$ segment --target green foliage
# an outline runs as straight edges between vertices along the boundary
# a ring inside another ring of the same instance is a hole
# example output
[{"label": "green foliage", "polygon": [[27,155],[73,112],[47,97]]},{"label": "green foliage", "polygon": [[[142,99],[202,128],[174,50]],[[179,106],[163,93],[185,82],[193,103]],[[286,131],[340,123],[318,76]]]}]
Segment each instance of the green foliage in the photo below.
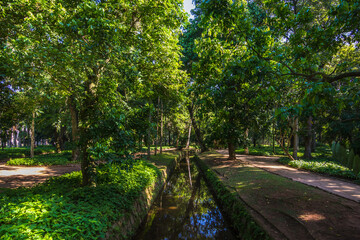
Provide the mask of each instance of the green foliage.
[{"label": "green foliage", "polygon": [[358,155],[357,154],[354,158],[353,167],[353,172],[356,174],[354,175],[358,175],[360,171],[360,156]]},{"label": "green foliage", "polygon": [[15,166],[17,165],[36,166],[41,166],[48,165],[46,166],[55,165],[64,165],[71,162],[71,152],[68,150],[61,153],[57,153],[41,155],[36,156],[33,158],[17,158],[11,159],[7,161],[7,165],[11,165]]},{"label": "green foliage", "polygon": [[340,151],[341,146],[340,142],[337,142],[335,148],[335,152],[334,156],[335,154],[335,158],[338,162],[339,160],[341,155],[340,154],[341,149]]},{"label": "green foliage", "polygon": [[37,186],[29,189],[6,190],[0,195],[0,210],[1,214],[0,219],[1,224],[0,229],[0,236],[5,239],[97,239],[104,238],[106,231],[114,221],[118,219],[126,211],[131,211],[131,207],[133,202],[146,187],[155,182],[159,175],[159,170],[150,164],[143,161],[137,161],[130,171],[124,170],[124,166],[114,164],[112,165],[103,165],[98,168],[98,183],[97,187],[78,187],[81,182],[81,172],[75,172],[58,177],[51,178],[43,184]]},{"label": "green foliage", "polygon": [[357,174],[355,174],[348,168],[337,162],[333,161],[332,161],[328,158],[315,158],[310,160],[306,159],[302,159],[296,160],[293,161],[287,158],[282,158],[278,161],[281,163],[300,169],[308,170],[314,172],[328,174],[328,175],[333,176],[345,178],[354,180],[358,179]]},{"label": "green foliage", "polygon": [[349,169],[353,169],[354,159],[355,155],[353,150],[351,150],[348,156],[347,166]]},{"label": "green foliage", "polygon": [[348,156],[347,151],[345,147],[341,145],[340,148],[339,154],[339,158],[338,161],[344,166],[348,165],[347,164]]},{"label": "green foliage", "polygon": [[[257,147],[249,146],[249,155],[268,156],[274,155],[273,152],[273,147],[270,145],[258,145]],[[280,146],[275,146],[275,155],[283,155],[285,154],[283,150]],[[244,154],[245,152],[244,148],[240,148],[236,150],[236,153],[240,154]]]},{"label": "green foliage", "polygon": [[334,141],[333,140],[331,148],[332,152],[332,156],[335,160],[336,158],[336,142]]},{"label": "green foliage", "polygon": [[223,184],[212,170],[197,156],[193,158],[196,162],[196,163],[204,175],[207,182],[213,190],[213,194],[220,204],[222,208],[230,219],[232,227],[242,239],[257,239],[261,240],[270,239],[266,232],[257,224],[248,212],[246,208],[238,197],[236,192],[232,192]]},{"label": "green foliage", "polygon": [[[4,150],[0,150],[0,160],[5,159],[14,158],[29,157],[30,155],[30,148],[28,147],[18,147],[16,148],[5,148]],[[54,153],[55,151],[54,147],[52,146],[38,146],[34,151],[35,155],[43,154],[48,153]]]}]

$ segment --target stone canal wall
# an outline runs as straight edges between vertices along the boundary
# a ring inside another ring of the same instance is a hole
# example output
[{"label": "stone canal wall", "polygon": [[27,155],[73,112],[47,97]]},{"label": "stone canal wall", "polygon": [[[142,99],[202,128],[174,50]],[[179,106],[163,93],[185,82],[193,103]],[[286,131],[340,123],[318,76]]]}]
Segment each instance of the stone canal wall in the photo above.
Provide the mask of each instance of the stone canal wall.
[{"label": "stone canal wall", "polygon": [[195,160],[197,166],[204,176],[204,178],[218,205],[222,212],[229,221],[229,223],[232,227],[236,234],[239,239],[250,240],[257,240],[255,239],[264,240],[271,239],[269,235],[264,231],[254,219],[249,212],[249,210],[238,196],[236,192],[228,187],[222,182],[214,171],[201,159],[201,154],[200,157],[197,155],[192,158]]},{"label": "stone canal wall", "polygon": [[156,160],[151,160],[151,163],[158,167],[161,173],[156,182],[144,190],[137,199],[132,206],[128,211],[124,212],[121,218],[112,225],[106,234],[106,239],[130,239],[135,234],[141,223],[146,216],[152,204],[161,192],[164,186],[169,179],[172,173],[182,158],[184,158],[185,152],[171,152],[173,160],[166,163],[157,163]]}]

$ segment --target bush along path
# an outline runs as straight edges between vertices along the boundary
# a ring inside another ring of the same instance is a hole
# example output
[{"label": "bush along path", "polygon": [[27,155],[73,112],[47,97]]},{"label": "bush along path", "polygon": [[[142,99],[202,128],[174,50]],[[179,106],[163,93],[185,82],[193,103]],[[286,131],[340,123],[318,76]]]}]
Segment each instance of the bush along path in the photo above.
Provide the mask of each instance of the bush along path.
[{"label": "bush along path", "polygon": [[[262,169],[267,171],[290,179],[294,181],[300,182],[323,190],[336,195],[358,202],[360,202],[360,185],[351,183],[349,182],[327,176],[322,175],[300,170],[293,168],[285,166],[277,162],[278,158],[274,157],[253,156],[243,155],[236,155],[238,160],[239,160],[243,163],[251,164],[251,165]],[[219,153],[226,155],[228,151],[224,150],[218,150]]]},{"label": "bush along path", "polygon": [[199,157],[217,176],[224,185],[236,192],[238,197],[242,200],[252,216],[261,227],[274,239],[322,239],[326,240],[339,239],[360,239],[360,205],[355,202],[318,189],[263,170],[255,167],[239,159],[233,160],[227,160],[227,156],[221,154],[215,151],[200,154]]},{"label": "bush along path", "polygon": [[112,239],[129,239],[146,214],[147,209],[161,188],[179,156],[177,152],[167,152],[161,155],[153,156],[151,162],[140,160],[135,161],[131,169],[127,169],[125,165],[110,166],[105,164],[98,167],[97,172],[97,187],[80,187],[81,181],[81,172],[78,171],[52,178],[43,183],[31,188],[5,189],[0,195],[0,239],[101,239],[105,238]]}]

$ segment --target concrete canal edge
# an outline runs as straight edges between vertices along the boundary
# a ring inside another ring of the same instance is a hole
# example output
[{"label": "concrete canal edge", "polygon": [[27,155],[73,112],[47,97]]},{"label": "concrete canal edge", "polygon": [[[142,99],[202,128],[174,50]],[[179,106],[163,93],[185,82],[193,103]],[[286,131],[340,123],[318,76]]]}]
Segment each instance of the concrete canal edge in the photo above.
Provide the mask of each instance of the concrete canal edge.
[{"label": "concrete canal edge", "polygon": [[229,223],[237,235],[238,238],[246,240],[253,240],[257,239],[262,240],[272,239],[268,234],[268,233],[264,231],[260,225],[253,217],[250,213],[250,209],[248,209],[244,203],[239,197],[237,193],[229,188],[222,182],[214,171],[196,154],[192,159],[194,160],[200,171],[203,174],[205,181],[213,195],[221,211],[230,222]]},{"label": "concrete canal edge", "polygon": [[121,218],[113,224],[106,233],[106,239],[115,239],[117,240],[130,239],[136,232],[149,211],[152,204],[161,192],[164,186],[168,181],[180,161],[184,156],[184,152],[175,152],[173,161],[172,161],[165,165],[161,165],[153,164],[158,167],[161,172],[161,174],[155,183],[146,188],[134,202],[131,208],[128,209],[128,211],[124,212]]}]

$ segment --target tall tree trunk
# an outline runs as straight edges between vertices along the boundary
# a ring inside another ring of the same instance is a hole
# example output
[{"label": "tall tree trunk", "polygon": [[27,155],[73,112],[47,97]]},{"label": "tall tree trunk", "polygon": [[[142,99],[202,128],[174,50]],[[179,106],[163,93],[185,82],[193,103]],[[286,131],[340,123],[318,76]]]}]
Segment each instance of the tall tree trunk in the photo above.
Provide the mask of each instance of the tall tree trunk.
[{"label": "tall tree trunk", "polygon": [[[150,160],[151,154],[151,108],[149,108],[149,117],[148,115],[149,124],[147,132],[147,159]],[[150,102],[152,101],[149,101],[149,105],[150,107]]]},{"label": "tall tree trunk", "polygon": [[236,159],[235,146],[235,144],[232,138],[229,138],[228,141],[228,146],[229,158],[227,159],[232,160]]},{"label": "tall tree trunk", "polygon": [[81,150],[81,160],[82,182],[82,186],[95,186],[95,178],[96,170],[94,165],[87,150],[88,150],[92,143],[89,131],[90,131],[88,126],[92,115],[95,113],[95,107],[97,104],[97,100],[96,89],[92,86],[95,86],[99,79],[99,77],[96,73],[96,69],[91,72],[93,73],[88,73],[88,80],[84,84],[85,87],[84,92],[84,97],[82,103],[81,110],[79,113],[79,122],[81,123],[81,127],[79,129],[80,136],[79,137],[79,147]]},{"label": "tall tree trunk", "polygon": [[305,145],[304,158],[307,159],[311,159],[312,157],[311,153],[312,133],[312,116],[309,116],[307,120],[306,127],[305,141]]},{"label": "tall tree trunk", "polygon": [[245,143],[244,150],[244,154],[248,155],[249,154],[249,150],[247,141],[248,139],[249,130],[248,127],[245,131]]},{"label": "tall tree trunk", "polygon": [[156,135],[155,139],[156,137],[155,144],[155,155],[154,153],[155,157],[157,154],[157,150],[159,138],[159,117],[160,109],[159,111],[160,107],[160,97],[158,97],[157,111],[156,126]]},{"label": "tall tree trunk", "polygon": [[298,159],[297,153],[298,153],[299,142],[298,131],[299,125],[298,121],[298,117],[295,117],[294,119],[294,123],[293,127],[294,131],[293,140],[293,157],[294,159]]},{"label": "tall tree trunk", "polygon": [[316,134],[315,129],[312,133],[312,138],[311,151],[313,154],[316,150]]},{"label": "tall tree trunk", "polygon": [[170,147],[171,143],[171,136],[170,125],[168,125],[168,144]]},{"label": "tall tree trunk", "polygon": [[161,107],[161,111],[160,122],[160,144],[159,142],[160,148],[160,154],[162,154],[162,149],[163,151],[162,147],[163,141],[163,102],[164,101],[160,100],[161,104],[160,103]]},{"label": "tall tree trunk", "polygon": [[195,135],[200,146],[201,150],[201,152],[204,152],[208,150],[205,144],[204,143],[201,132],[197,125],[197,123],[194,117],[193,108],[194,107],[189,105],[188,108],[189,113],[191,120],[195,133]]},{"label": "tall tree trunk", "polygon": [[55,129],[54,137],[55,139],[55,143],[56,153],[60,153],[61,152],[60,141],[60,135],[57,129]]},{"label": "tall tree trunk", "polygon": [[78,114],[75,103],[75,100],[73,96],[71,96],[68,100],[68,104],[70,112],[71,117],[72,137],[72,144],[73,142],[72,151],[72,161],[77,161],[79,158],[80,152],[78,144],[79,139],[78,122]]},{"label": "tall tree trunk", "polygon": [[82,184],[83,186],[87,186],[92,185],[91,172],[90,157],[87,151],[88,145],[87,143],[82,143],[81,148],[81,164],[82,180]]},{"label": "tall tree trunk", "polygon": [[189,122],[189,126],[188,137],[186,147],[186,149],[189,149],[190,145],[190,141],[191,135],[192,125],[190,120]]},{"label": "tall tree trunk", "polygon": [[275,123],[273,123],[272,139],[273,154],[275,155],[276,154],[275,147]]},{"label": "tall tree trunk", "polygon": [[32,113],[32,119],[30,135],[31,141],[30,153],[30,157],[33,158],[34,156],[35,140],[35,109]]},{"label": "tall tree trunk", "polygon": [[179,142],[180,134],[178,129],[177,131],[176,144],[175,142],[176,146],[175,144],[177,150],[179,146]]}]

